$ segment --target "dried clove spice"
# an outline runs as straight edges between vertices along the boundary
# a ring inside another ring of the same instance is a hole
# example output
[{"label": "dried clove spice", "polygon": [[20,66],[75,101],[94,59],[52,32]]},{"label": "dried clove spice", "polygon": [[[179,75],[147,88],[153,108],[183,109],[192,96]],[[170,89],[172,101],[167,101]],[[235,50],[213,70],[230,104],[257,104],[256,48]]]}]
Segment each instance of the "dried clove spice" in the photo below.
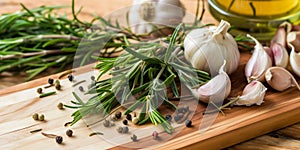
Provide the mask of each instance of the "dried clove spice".
[{"label": "dried clove spice", "polygon": [[54,135],[56,134],[49,134],[42,132],[41,134],[47,137],[51,138],[55,138],[56,142],[59,144],[61,144],[63,142],[63,138],[60,136]]}]

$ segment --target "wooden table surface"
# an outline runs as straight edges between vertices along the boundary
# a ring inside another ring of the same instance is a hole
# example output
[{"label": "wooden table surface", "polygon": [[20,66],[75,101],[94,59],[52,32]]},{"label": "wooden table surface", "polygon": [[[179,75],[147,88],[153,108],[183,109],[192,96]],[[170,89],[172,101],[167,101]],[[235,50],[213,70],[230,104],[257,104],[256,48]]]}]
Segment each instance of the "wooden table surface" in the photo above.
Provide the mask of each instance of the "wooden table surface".
[{"label": "wooden table surface", "polygon": [[[259,149],[263,150],[268,149],[275,149],[273,150],[282,149],[299,149],[300,145],[300,123],[284,128],[256,138],[244,142],[233,146],[226,149],[232,150],[239,149]],[[84,8],[80,16],[83,20],[88,20],[91,18],[91,14],[103,15],[107,15],[120,8],[128,6],[133,2],[130,0],[88,0],[90,1],[76,0],[76,8],[79,9],[82,5]],[[27,7],[32,8],[42,5],[70,5],[71,1],[69,0],[52,1],[46,0],[33,1],[31,0],[1,0],[0,5],[0,13],[13,12],[21,8],[19,4],[21,2],[27,6]],[[0,76],[0,89],[4,89],[11,86],[23,83],[26,76],[22,73],[2,73]],[[197,0],[184,0],[183,2],[189,13],[194,14]],[[210,15],[207,10],[203,22],[206,23],[214,23],[216,22]],[[68,15],[71,13],[71,9],[65,9]],[[49,75],[49,73],[45,73],[36,78],[44,76]]]}]

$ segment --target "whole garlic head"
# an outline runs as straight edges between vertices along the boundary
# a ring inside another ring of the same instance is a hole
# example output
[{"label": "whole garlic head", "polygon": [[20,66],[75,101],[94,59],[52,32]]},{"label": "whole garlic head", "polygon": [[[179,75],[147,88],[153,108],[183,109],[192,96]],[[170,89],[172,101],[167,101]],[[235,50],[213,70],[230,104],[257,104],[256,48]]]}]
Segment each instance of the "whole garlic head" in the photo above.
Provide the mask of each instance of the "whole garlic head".
[{"label": "whole garlic head", "polygon": [[225,71],[224,70],[226,64],[226,60],[222,66],[221,66],[219,70],[219,74],[213,78],[208,82],[200,87],[195,91],[192,91],[195,96],[201,101],[207,103],[210,101],[213,101],[214,103],[218,103],[223,101],[226,97],[227,98],[230,93],[231,89],[231,82],[229,77]]},{"label": "whole garlic head", "polygon": [[152,31],[157,28],[153,26],[155,25],[160,26],[174,27],[181,23],[183,18],[185,15],[185,10],[183,6],[179,0],[135,0],[133,1],[133,5],[131,8],[129,12],[129,21],[132,31],[137,34],[144,34],[152,32]]},{"label": "whole garlic head", "polygon": [[278,91],[283,91],[291,87],[297,86],[297,87],[300,91],[300,88],[297,82],[291,73],[285,69],[281,67],[271,67],[266,71],[265,76],[267,83],[274,89]]},{"label": "whole garlic head", "polygon": [[270,57],[262,45],[255,38],[250,35],[246,35],[249,37],[256,43],[254,51],[251,57],[247,63],[245,69],[245,75],[247,79],[248,82],[250,82],[253,80],[263,81],[264,79],[264,74],[267,69],[272,66],[272,61]]},{"label": "whole garlic head", "polygon": [[251,81],[244,89],[242,94],[235,103],[232,104],[235,105],[241,105],[250,106],[255,104],[257,105],[261,105],[263,102],[267,88],[259,81]]},{"label": "whole garlic head", "polygon": [[213,26],[208,28],[204,28],[196,29],[188,33],[184,41],[184,49],[185,47],[184,53],[186,60],[190,62],[194,68],[205,71],[210,72],[213,77],[218,74],[219,67],[223,64],[223,60],[226,59],[226,65],[225,69],[226,73],[230,74],[234,72],[237,68],[239,64],[240,59],[240,55],[237,44],[233,37],[227,32],[231,25],[227,22],[222,20],[218,26]]},{"label": "whole garlic head", "polygon": [[299,78],[300,76],[300,52],[296,53],[295,50],[294,46],[291,44],[289,44],[289,47],[291,47],[290,60],[290,64],[293,71]]}]

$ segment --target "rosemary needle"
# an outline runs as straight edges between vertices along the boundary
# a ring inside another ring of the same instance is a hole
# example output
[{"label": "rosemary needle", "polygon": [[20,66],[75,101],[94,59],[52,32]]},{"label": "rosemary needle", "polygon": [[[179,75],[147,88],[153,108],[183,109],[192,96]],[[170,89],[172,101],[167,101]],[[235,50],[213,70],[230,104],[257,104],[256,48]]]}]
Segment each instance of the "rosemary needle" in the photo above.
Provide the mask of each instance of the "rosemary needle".
[{"label": "rosemary needle", "polygon": [[30,133],[34,133],[42,131],[42,129],[38,129],[30,131]]},{"label": "rosemary needle", "polygon": [[54,90],[53,92],[51,92],[40,94],[39,98],[47,97],[48,96],[52,95],[56,93]]},{"label": "rosemary needle", "polygon": [[82,83],[86,82],[86,80],[81,80],[83,81],[80,81],[72,85],[72,87],[74,87]]},{"label": "rosemary needle", "polygon": [[99,132],[92,132],[94,133],[90,133],[89,136],[99,135],[103,135],[103,133]]}]

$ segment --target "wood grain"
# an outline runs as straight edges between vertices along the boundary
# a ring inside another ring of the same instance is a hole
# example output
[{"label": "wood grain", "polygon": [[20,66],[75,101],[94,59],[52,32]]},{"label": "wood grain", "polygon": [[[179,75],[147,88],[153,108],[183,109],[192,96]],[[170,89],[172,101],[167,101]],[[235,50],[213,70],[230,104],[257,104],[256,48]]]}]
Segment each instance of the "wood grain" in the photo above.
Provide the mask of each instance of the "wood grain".
[{"label": "wood grain", "polygon": [[[51,139],[46,138],[38,133],[30,134],[29,131],[42,127],[44,132],[49,132],[63,135],[67,128],[63,127],[64,122],[72,120],[69,116],[72,111],[68,110],[60,111],[56,110],[56,105],[58,101],[69,102],[69,98],[73,98],[65,95],[58,95],[43,99],[36,98],[34,86],[41,86],[46,83],[47,77],[19,85],[19,83],[23,83],[26,76],[22,74],[10,73],[0,74],[0,89],[4,89],[0,91],[0,127],[0,137],[1,149],[7,148],[24,149],[42,148],[47,149],[87,149],[104,148],[102,139],[96,137],[87,137],[86,134],[91,132],[82,122],[73,127],[76,136],[70,140],[64,135],[65,145],[58,145]],[[300,129],[300,124],[295,125],[273,132],[227,148],[231,150],[242,149],[275,149],[299,149]],[[95,13],[99,15],[106,15],[117,9],[131,4],[132,0],[97,0],[83,1],[77,0],[77,9],[82,5],[84,8],[80,18],[88,21],[91,17],[90,13]],[[30,8],[33,8],[42,5],[70,5],[70,0],[51,1],[45,0],[34,1],[26,0],[1,0],[0,5],[0,13],[13,12],[20,9],[19,2],[23,3]],[[33,112],[46,113],[46,123],[38,122],[33,122],[30,117]],[[189,12],[194,13],[195,9],[196,0],[184,0],[183,2]],[[251,136],[253,129],[249,127],[250,133],[245,133],[231,132],[233,136]],[[216,22],[207,11],[204,18],[204,23]],[[281,123],[287,125],[285,121],[280,120],[272,126],[269,131],[278,129]],[[284,92],[287,95],[298,92],[292,90]],[[279,98],[276,96],[266,99],[271,101]],[[195,120],[201,119],[201,114],[192,118]],[[223,144],[230,145],[237,142],[233,142],[227,138],[226,141],[232,144]],[[70,15],[71,11],[67,9],[62,10]],[[244,112],[230,110],[234,112],[237,115]],[[193,128],[192,130],[184,131],[185,133],[198,130]],[[188,137],[183,133],[179,133],[178,136]],[[289,116],[283,115],[284,120],[288,120]],[[48,72],[39,77],[50,75]],[[219,117],[228,119],[228,115]],[[234,93],[239,92],[237,88]],[[260,135],[265,133],[260,133],[254,136]],[[272,107],[276,103],[271,103]],[[22,97],[18,96],[20,92]],[[14,86],[9,88],[6,86]],[[145,139],[149,141],[151,138]],[[77,143],[85,143],[83,145]],[[235,82],[237,85],[239,82]],[[221,135],[219,138],[223,138]],[[218,138],[213,139],[218,140]]]},{"label": "wood grain", "polygon": [[[34,149],[42,146],[51,149],[55,148],[60,149],[72,149],[76,148],[81,149],[95,149],[100,147],[106,149],[122,149],[134,146],[143,147],[150,149],[176,149],[180,148],[189,149],[197,149],[205,147],[205,149],[221,149],[246,140],[295,123],[300,121],[300,93],[294,88],[280,93],[272,90],[268,90],[265,102],[261,106],[245,107],[234,107],[230,110],[225,111],[225,116],[219,114],[213,125],[204,133],[199,133],[199,126],[203,116],[202,114],[205,110],[205,105],[200,103],[192,117],[194,128],[184,128],[183,124],[171,123],[175,127],[175,131],[173,135],[169,135],[163,132],[162,128],[157,128],[151,125],[141,127],[137,127],[131,124],[129,126],[130,130],[130,134],[122,135],[118,134],[115,129],[117,126],[121,125],[121,121],[117,122],[115,127],[110,128],[106,128],[99,124],[87,129],[85,124],[95,120],[94,116],[81,121],[73,127],[63,127],[65,122],[72,120],[71,116],[72,110],[68,109],[62,110],[57,110],[56,105],[60,102],[70,104],[70,100],[73,100],[71,92],[76,91],[81,97],[85,96],[79,92],[78,87],[73,88],[71,83],[66,79],[60,80],[63,86],[62,91],[57,91],[56,95],[51,96],[44,98],[38,98],[38,94],[36,94],[36,88],[45,86],[46,77],[37,80],[0,91],[0,149],[18,149],[22,148],[29,149]],[[246,83],[244,79],[243,70],[246,60],[251,54],[245,51],[242,55],[241,62],[238,71],[231,76],[233,89],[231,96],[235,96],[239,94]],[[75,79],[79,81],[84,79],[88,81],[81,85],[85,88],[90,82],[89,77],[95,74],[90,65],[83,68],[77,69]],[[55,143],[53,139],[46,138],[39,133],[30,134],[29,131],[40,128],[43,129],[43,132],[61,135],[65,138],[64,145],[59,145]],[[45,114],[46,118],[45,122],[34,121],[31,117],[34,112]],[[151,133],[154,130],[160,131],[161,141],[152,140]],[[104,133],[103,138],[96,137],[88,137],[88,134],[94,131],[100,131]],[[67,138],[63,133],[69,128],[74,130],[75,138]],[[131,133],[137,134],[139,138],[138,145],[130,140]],[[291,145],[297,148],[297,140],[292,140]],[[110,139],[121,145],[112,144],[106,139]],[[260,139],[268,140],[271,139],[261,137]],[[45,90],[53,91],[53,87]],[[59,74],[50,77],[57,78]],[[277,141],[282,141],[278,138]]]}]

